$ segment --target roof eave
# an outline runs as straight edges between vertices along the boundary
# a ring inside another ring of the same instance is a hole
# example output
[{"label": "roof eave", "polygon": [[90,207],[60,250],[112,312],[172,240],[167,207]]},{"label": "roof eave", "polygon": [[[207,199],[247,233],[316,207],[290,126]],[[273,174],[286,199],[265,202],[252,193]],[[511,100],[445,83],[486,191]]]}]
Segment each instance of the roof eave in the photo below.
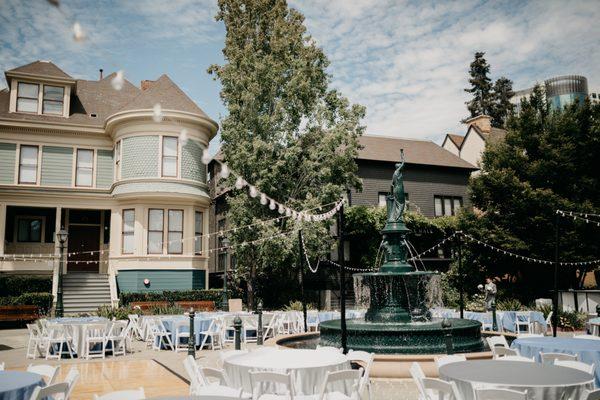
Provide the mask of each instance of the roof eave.
[{"label": "roof eave", "polygon": [[[406,161],[405,164],[408,165],[413,165],[426,166],[444,168],[452,168],[472,170],[480,170],[476,166],[470,165],[446,165],[432,164],[414,162],[410,162]],[[399,160],[386,160],[370,158],[365,158],[358,156],[355,160],[368,161],[382,162],[389,163],[397,163]],[[465,161],[466,164],[468,163]]]},{"label": "roof eave", "polygon": [[66,84],[72,86],[76,86],[76,80],[72,78],[50,76],[37,74],[33,74],[13,71],[6,71],[5,76],[8,84],[9,82],[9,78],[24,79],[33,80],[37,80],[45,82],[61,84]]}]

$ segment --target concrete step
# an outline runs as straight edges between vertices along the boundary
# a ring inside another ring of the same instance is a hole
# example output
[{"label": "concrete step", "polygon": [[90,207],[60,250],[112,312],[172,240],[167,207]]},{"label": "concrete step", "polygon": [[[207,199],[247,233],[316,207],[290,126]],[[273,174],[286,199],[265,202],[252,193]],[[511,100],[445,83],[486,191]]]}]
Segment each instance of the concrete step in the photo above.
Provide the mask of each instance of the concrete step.
[{"label": "concrete step", "polygon": [[88,273],[70,273],[63,276],[63,298],[65,313],[73,314],[82,313],[94,313],[101,305],[110,305],[110,288],[107,274]]}]

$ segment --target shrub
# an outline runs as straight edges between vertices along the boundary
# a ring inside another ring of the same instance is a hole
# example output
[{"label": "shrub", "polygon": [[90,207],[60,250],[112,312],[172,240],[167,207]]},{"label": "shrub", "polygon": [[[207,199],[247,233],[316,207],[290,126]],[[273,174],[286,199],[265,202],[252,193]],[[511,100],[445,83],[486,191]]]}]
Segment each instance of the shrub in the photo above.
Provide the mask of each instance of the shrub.
[{"label": "shrub", "polygon": [[476,294],[472,296],[472,297],[465,305],[465,309],[469,311],[480,312],[484,312],[486,311],[485,302],[485,296],[481,294]]},{"label": "shrub", "polygon": [[158,306],[156,307],[152,307],[150,311],[152,316],[153,315],[183,315],[185,311],[184,309],[178,306],[168,306],[166,307],[162,306]]},{"label": "shrub", "polygon": [[552,305],[545,304],[538,307],[537,306],[537,310],[543,313],[545,319],[546,318],[547,318],[553,308]]},{"label": "shrub", "polygon": [[[284,307],[284,311],[303,311],[302,305],[302,301],[291,301],[289,304]],[[314,305],[309,303],[307,303],[307,310],[311,310],[315,309]]]},{"label": "shrub", "polygon": [[580,330],[584,328],[587,320],[587,314],[582,312],[572,311],[561,311],[559,314],[559,320],[558,324],[560,328],[571,330]]},{"label": "shrub", "polygon": [[120,294],[120,301],[123,306],[128,306],[131,302],[162,301],[166,301],[172,305],[176,301],[204,301],[202,300],[214,301],[217,305],[221,300],[223,291],[219,289],[209,289],[207,290],[190,290],[174,291],[152,292],[129,292]]},{"label": "shrub", "polygon": [[48,314],[52,306],[53,301],[53,297],[51,293],[24,293],[19,296],[0,297],[0,305],[34,305],[38,307],[38,312],[44,315]]},{"label": "shrub", "polygon": [[525,311],[526,307],[517,299],[513,298],[507,298],[509,299],[504,299],[498,302],[497,303],[497,310],[510,311]]},{"label": "shrub", "polygon": [[34,276],[12,275],[0,275],[0,296],[19,296],[25,293],[52,293],[52,276]]},{"label": "shrub", "polygon": [[97,313],[98,316],[103,317],[110,319],[114,318],[118,320],[128,320],[128,315],[132,314],[136,314],[140,315],[141,314],[140,310],[136,310],[130,307],[122,307],[114,308],[110,306],[102,306],[98,308]]}]

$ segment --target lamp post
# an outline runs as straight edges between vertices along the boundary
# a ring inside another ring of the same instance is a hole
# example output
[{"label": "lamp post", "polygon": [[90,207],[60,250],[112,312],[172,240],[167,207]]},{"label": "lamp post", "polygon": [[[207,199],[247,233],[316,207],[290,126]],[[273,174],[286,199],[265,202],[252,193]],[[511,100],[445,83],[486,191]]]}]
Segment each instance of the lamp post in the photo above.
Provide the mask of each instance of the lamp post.
[{"label": "lamp post", "polygon": [[257,309],[256,313],[258,316],[257,337],[257,345],[263,345],[263,324],[262,317],[263,309],[262,300],[259,300],[257,305]]},{"label": "lamp post", "polygon": [[195,323],[195,312],[193,307],[191,307],[188,314],[189,318],[189,328],[188,351],[188,355],[191,355],[195,360],[195,346],[196,348],[195,339],[194,325]]},{"label": "lamp post", "polygon": [[223,311],[229,311],[228,302],[228,292],[227,294],[228,288],[227,282],[228,262],[228,251],[230,242],[228,238],[224,237],[222,240],[222,246],[225,250],[225,258],[223,280],[223,288],[222,303],[222,307]]},{"label": "lamp post", "polygon": [[58,272],[57,299],[55,314],[56,317],[63,317],[64,312],[63,299],[62,274],[63,269],[65,265],[66,260],[65,259],[64,251],[68,237],[68,233],[65,229],[61,229],[56,233],[56,237],[59,243],[60,253],[60,260]]}]

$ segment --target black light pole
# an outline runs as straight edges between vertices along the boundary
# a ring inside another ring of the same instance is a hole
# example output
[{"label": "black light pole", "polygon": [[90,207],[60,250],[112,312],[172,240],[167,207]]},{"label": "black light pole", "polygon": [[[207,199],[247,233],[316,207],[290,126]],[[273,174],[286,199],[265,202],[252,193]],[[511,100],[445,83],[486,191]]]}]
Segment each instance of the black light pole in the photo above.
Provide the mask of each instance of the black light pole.
[{"label": "black light pole", "polygon": [[189,328],[188,351],[188,355],[191,355],[195,360],[195,350],[196,346],[195,341],[195,334],[194,330],[195,318],[195,312],[193,307],[191,307],[189,311],[188,318],[189,316]]},{"label": "black light pole", "polygon": [[57,298],[57,300],[55,312],[55,316],[59,318],[63,317],[64,313],[63,296],[63,290],[62,275],[64,267],[66,262],[65,257],[65,251],[66,244],[68,237],[68,231],[61,229],[56,234],[60,247],[60,259],[58,273]]},{"label": "black light pole", "polygon": [[223,288],[222,303],[222,307],[223,311],[229,311],[228,302],[228,281],[227,283],[228,278],[227,274],[228,268],[228,259],[229,241],[227,237],[222,238],[222,246],[225,250],[225,261],[223,279]]},{"label": "black light pole", "polygon": [[554,277],[554,285],[553,308],[553,316],[552,320],[553,330],[553,337],[557,337],[558,319],[559,321],[558,308],[559,299],[558,288],[558,278],[559,256],[559,215],[555,213],[555,254]]},{"label": "black light pole", "polygon": [[340,308],[341,316],[341,320],[340,324],[341,328],[341,346],[345,355],[347,352],[347,338],[346,315],[345,275],[344,242],[343,234],[344,216],[344,208],[342,204],[339,210],[338,219],[338,260],[340,267],[340,295],[341,303]]},{"label": "black light pole", "polygon": [[298,260],[299,270],[299,276],[301,292],[301,297],[303,317],[304,328],[304,332],[308,332],[307,323],[307,309],[306,302],[304,281],[305,277],[303,263],[303,249],[302,230],[300,229],[298,233],[299,258]]},{"label": "black light pole", "polygon": [[458,264],[459,286],[459,298],[460,318],[463,319],[464,317],[464,281],[462,263],[462,242],[460,232],[457,236],[458,252]]}]

